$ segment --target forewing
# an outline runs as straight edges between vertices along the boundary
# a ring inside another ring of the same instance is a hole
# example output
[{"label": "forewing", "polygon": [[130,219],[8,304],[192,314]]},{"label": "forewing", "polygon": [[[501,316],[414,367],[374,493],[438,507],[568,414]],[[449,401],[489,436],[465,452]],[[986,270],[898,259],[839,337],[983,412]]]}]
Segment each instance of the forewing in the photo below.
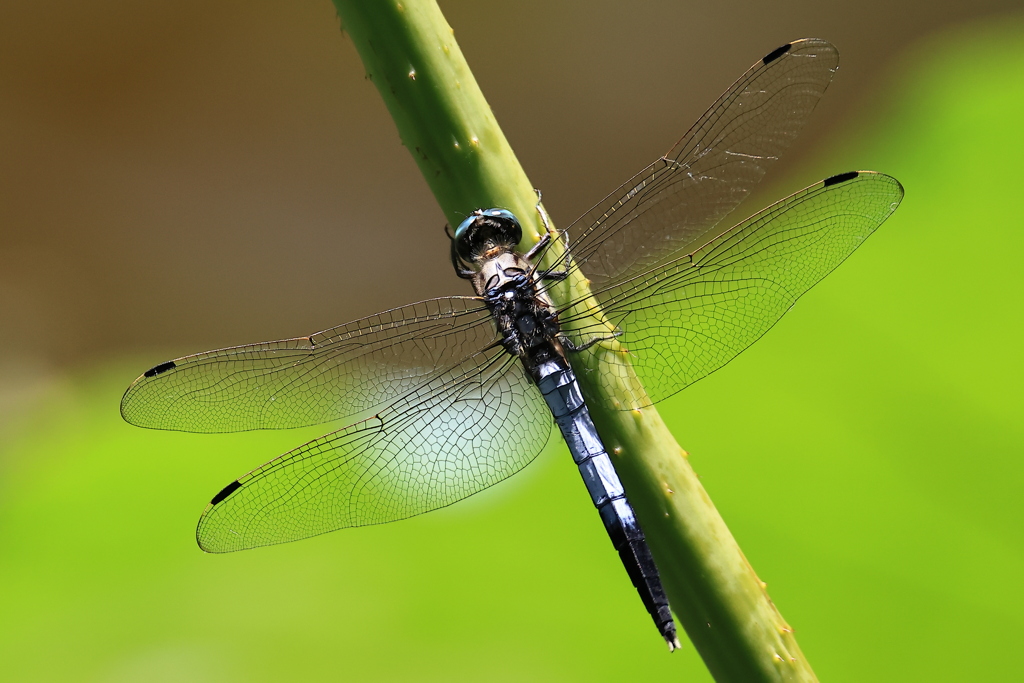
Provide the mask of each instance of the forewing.
[{"label": "forewing", "polygon": [[499,348],[478,354],[392,404],[376,416],[313,441],[266,464],[232,483],[214,498],[200,519],[196,535],[201,547],[208,552],[225,552],[292,541],[347,527],[390,522],[446,506],[501,481],[526,466],[542,450],[550,434],[552,420],[543,399],[524,374],[518,361]]},{"label": "forewing", "polygon": [[[638,389],[629,407],[667,398],[726,364],[773,326],[800,296],[840,264],[897,208],[904,191],[896,179],[873,172],[850,172],[820,182],[770,206],[690,254],[616,286],[595,292],[605,317],[619,329],[618,339],[649,400]],[[595,325],[572,332],[578,344],[608,331]],[[607,377],[628,381],[629,373],[608,360]],[[572,329],[575,316],[571,313],[566,317],[566,327]]]},{"label": "forewing", "polygon": [[336,420],[355,421],[447,370],[473,354],[494,343],[496,335],[487,310],[478,299],[453,297],[429,300],[390,310],[309,336],[229,348],[192,355],[158,365],[133,382],[121,401],[123,419],[138,426],[196,432],[224,432],[306,426]]},{"label": "forewing", "polygon": [[754,65],[718,99],[665,157],[658,159],[567,228],[572,258],[597,288],[648,270],[680,252],[685,253],[715,237],[716,224],[734,209],[799,133],[839,66],[836,47],[821,39],[804,39],[782,46]]}]

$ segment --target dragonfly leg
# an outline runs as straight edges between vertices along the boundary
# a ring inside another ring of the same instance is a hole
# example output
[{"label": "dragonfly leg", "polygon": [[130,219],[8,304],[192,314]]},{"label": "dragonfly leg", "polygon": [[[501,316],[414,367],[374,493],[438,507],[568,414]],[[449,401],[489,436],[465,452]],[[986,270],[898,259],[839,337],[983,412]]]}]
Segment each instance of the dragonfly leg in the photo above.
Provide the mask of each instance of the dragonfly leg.
[{"label": "dragonfly leg", "polygon": [[[550,217],[547,212],[542,203],[542,192],[538,189],[534,189],[538,200],[535,206],[537,212],[540,218],[547,237],[552,235],[559,236],[559,233],[552,228]],[[568,237],[567,233],[563,231],[560,235],[563,239],[563,258],[564,264],[563,269],[568,271],[570,266],[570,257],[568,249]],[[537,250],[541,243],[538,243],[531,251]],[[542,239],[542,241],[546,247],[548,242]]]},{"label": "dragonfly leg", "polygon": [[550,218],[542,204],[542,192],[538,189],[534,189],[537,196],[536,210],[540,217],[546,233],[550,235],[554,232],[551,227]]},{"label": "dragonfly leg", "polygon": [[620,329],[605,335],[596,335],[581,344],[577,344],[564,335],[559,337],[559,341],[564,348],[571,352],[578,352],[583,351],[598,343],[615,339],[623,334]]},{"label": "dragonfly leg", "polygon": [[532,261],[540,251],[547,247],[551,240],[551,234],[547,233],[527,252],[524,255],[525,260]]},{"label": "dragonfly leg", "polygon": [[568,277],[568,273],[564,271],[549,270],[551,269],[538,273],[537,277],[542,280],[555,281],[563,281]]},{"label": "dragonfly leg", "polygon": [[[560,281],[565,280],[568,276],[567,270],[557,270],[550,268],[542,271],[537,271],[535,277],[540,280],[553,281]],[[525,259],[532,262],[539,252],[546,248],[551,243],[551,234],[548,233],[532,248],[524,255]]]}]

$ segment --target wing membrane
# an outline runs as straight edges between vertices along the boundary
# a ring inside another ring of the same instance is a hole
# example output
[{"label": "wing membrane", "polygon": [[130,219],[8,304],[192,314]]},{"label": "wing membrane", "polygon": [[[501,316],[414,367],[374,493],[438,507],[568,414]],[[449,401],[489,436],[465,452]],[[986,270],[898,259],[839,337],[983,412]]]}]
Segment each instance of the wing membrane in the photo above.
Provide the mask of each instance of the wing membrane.
[{"label": "wing membrane", "polygon": [[[594,292],[607,319],[616,325],[629,362],[646,391],[647,400],[639,390],[633,397],[633,405],[656,402],[672,395],[726,364],[776,323],[798,298],[848,257],[896,208],[904,193],[896,179],[873,172],[852,172],[827,179],[781,200],[689,254],[618,285]],[[597,326],[574,328],[577,345],[608,331]],[[571,330],[583,311],[570,308],[562,318]],[[616,372],[613,361],[605,365],[610,377],[627,378],[629,373]]]},{"label": "wing membrane", "polygon": [[222,432],[297,427],[364,416],[439,374],[496,341],[488,310],[475,298],[453,297],[429,300],[390,310],[309,336],[229,348],[192,355],[157,366],[133,382],[122,399],[121,413],[128,422],[144,427],[199,432]]},{"label": "wing membrane", "polygon": [[446,506],[490,486],[522,469],[542,450],[550,434],[552,420],[542,397],[529,383],[518,362],[499,348],[473,357],[392,404],[376,416],[310,442],[271,461],[229,485],[208,506],[199,523],[196,536],[202,548],[210,552],[226,552],[292,541],[347,527],[382,523],[401,519]]},{"label": "wing membrane", "polygon": [[717,100],[666,156],[657,160],[568,227],[569,252],[596,288],[646,271],[680,252],[687,252],[713,238],[715,225],[736,207],[801,130],[839,65],[836,47],[821,39],[804,39],[783,46],[754,65]]}]

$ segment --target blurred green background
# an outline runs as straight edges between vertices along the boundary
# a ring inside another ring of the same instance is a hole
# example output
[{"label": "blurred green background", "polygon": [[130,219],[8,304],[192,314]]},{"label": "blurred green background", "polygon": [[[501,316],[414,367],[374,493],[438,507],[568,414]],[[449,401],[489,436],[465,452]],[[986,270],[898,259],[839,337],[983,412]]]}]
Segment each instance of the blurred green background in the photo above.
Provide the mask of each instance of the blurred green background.
[{"label": "blurred green background", "polygon": [[[210,495],[239,474],[316,434],[317,430],[214,436],[158,433],[129,427],[117,415],[119,396],[138,372],[166,358],[214,347],[306,333],[425,296],[467,292],[450,274],[440,215],[327,3],[155,3],[111,0],[71,8],[59,3],[9,3],[0,9],[0,613],[0,678],[13,681],[552,680],[710,680],[691,645],[669,657],[610,548],[564,449],[554,446],[521,475],[457,506],[409,521],[226,556],[205,555],[194,545],[193,526]],[[891,173],[908,189],[903,206],[860,251],[805,298],[772,332],[725,369],[664,404],[661,411],[823,681],[1016,680],[1024,622],[1024,542],[1021,317],[1024,283],[1020,161],[1024,154],[1024,15],[1005,13],[1012,3],[944,4],[866,2],[855,7],[724,3],[712,8],[653,2],[627,12],[618,3],[448,3],[442,6],[524,166],[563,225],[671,144],[748,64],[784,41],[815,34],[835,41],[843,55],[841,70],[798,148],[739,211],[745,214],[829,174],[862,167]]]}]

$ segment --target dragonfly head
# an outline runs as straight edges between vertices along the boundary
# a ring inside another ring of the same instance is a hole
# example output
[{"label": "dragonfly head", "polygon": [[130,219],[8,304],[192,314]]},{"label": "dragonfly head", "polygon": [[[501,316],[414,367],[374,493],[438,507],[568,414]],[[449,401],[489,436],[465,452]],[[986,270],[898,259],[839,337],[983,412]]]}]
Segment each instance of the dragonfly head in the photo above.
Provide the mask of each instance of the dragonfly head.
[{"label": "dragonfly head", "polygon": [[492,208],[481,210],[476,210],[459,225],[455,232],[452,245],[454,253],[464,262],[477,265],[506,251],[514,251],[522,237],[522,229],[517,219],[509,210]]}]

